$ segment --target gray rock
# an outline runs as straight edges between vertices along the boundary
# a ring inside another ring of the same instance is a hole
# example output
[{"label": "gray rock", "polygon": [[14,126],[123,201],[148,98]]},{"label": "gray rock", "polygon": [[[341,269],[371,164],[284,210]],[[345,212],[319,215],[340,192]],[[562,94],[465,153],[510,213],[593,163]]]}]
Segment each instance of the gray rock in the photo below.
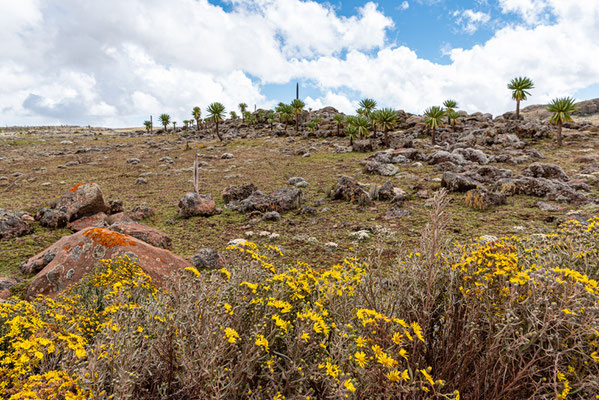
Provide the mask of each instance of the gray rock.
[{"label": "gray rock", "polygon": [[178,216],[181,218],[188,218],[194,216],[210,216],[217,213],[215,202],[210,194],[199,194],[195,192],[187,192],[178,204]]},{"label": "gray rock", "polygon": [[564,182],[571,180],[566,174],[563,169],[559,166],[554,164],[550,164],[540,163],[537,162],[530,165],[523,171],[522,175],[537,178],[545,178],[551,180],[558,180]]},{"label": "gray rock", "polygon": [[0,240],[21,236],[31,233],[32,230],[27,220],[32,219],[29,215],[23,212],[15,211],[10,212],[0,208]]},{"label": "gray rock", "polygon": [[448,191],[453,192],[466,192],[472,189],[477,188],[478,184],[474,180],[467,176],[463,174],[459,174],[447,171],[443,173],[441,184],[442,187],[447,188]]},{"label": "gray rock", "polygon": [[136,158],[129,158],[131,159],[127,159],[126,162],[130,164],[138,164],[140,163],[140,159]]},{"label": "gray rock", "polygon": [[239,185],[235,186],[229,186],[224,189],[222,195],[223,199],[225,203],[229,203],[232,201],[240,201],[245,199],[258,190],[256,186],[250,183],[250,184]]},{"label": "gray rock", "polygon": [[221,155],[221,159],[233,159],[234,157],[235,156],[231,153],[224,153]]},{"label": "gray rock", "polygon": [[263,214],[262,219],[264,221],[277,221],[281,219],[279,212],[275,211],[270,211]]},{"label": "gray rock", "polygon": [[144,178],[140,178],[142,177],[136,179],[135,184],[139,185],[146,184],[149,182]]},{"label": "gray rock", "polygon": [[393,176],[399,172],[399,168],[392,164],[388,164],[382,163],[375,161],[367,161],[364,167],[363,172],[365,173],[378,175],[385,176]]}]

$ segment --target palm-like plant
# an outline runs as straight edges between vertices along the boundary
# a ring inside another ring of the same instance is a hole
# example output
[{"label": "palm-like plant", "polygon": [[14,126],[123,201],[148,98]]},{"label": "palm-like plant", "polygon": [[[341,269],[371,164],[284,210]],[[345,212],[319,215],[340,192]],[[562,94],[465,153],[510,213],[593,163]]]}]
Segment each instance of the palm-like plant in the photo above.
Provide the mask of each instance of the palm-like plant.
[{"label": "palm-like plant", "polygon": [[166,114],[162,114],[159,116],[159,120],[160,118],[162,124],[164,127],[165,132],[167,132],[168,125],[170,122],[170,115]]},{"label": "palm-like plant", "polygon": [[234,111],[230,111],[230,118],[235,121],[236,120],[239,118],[236,112]]},{"label": "palm-like plant", "polygon": [[357,128],[353,125],[348,125],[346,128],[346,133],[348,137],[349,135],[350,141],[350,146],[353,146],[353,142],[354,138],[356,138],[358,134],[358,132]]},{"label": "palm-like plant", "polygon": [[446,114],[448,119],[447,120],[447,124],[451,124],[450,114],[455,111],[455,110],[458,106],[457,102],[455,100],[449,99],[442,104],[445,108]]},{"label": "palm-like plant", "polygon": [[273,125],[275,121],[276,123],[276,113],[273,111],[271,109],[267,115],[267,122],[269,123],[271,133],[273,130]]},{"label": "palm-like plant", "polygon": [[197,128],[199,131],[200,127],[201,111],[201,108],[197,106],[192,109],[192,117],[195,119]]},{"label": "palm-like plant", "polygon": [[298,99],[294,99],[290,104],[293,110],[293,112],[295,116],[296,130],[296,134],[298,133],[299,129],[299,117],[303,111],[305,104],[302,100]]},{"label": "palm-like plant", "polygon": [[363,111],[364,116],[369,117],[371,112],[375,109],[377,104],[375,100],[370,98],[365,98],[360,101],[359,105],[360,107]]},{"label": "palm-like plant", "polygon": [[147,120],[145,122],[144,120],[144,125],[146,129],[147,133],[151,133],[150,132],[152,125],[151,121]]},{"label": "palm-like plant", "polygon": [[333,120],[336,122],[337,126],[337,136],[340,136],[340,129],[342,125],[345,120],[345,116],[344,118],[343,114],[336,114],[335,116],[334,114]]},{"label": "palm-like plant", "polygon": [[443,117],[445,116],[445,112],[443,108],[438,106],[433,106],[426,109],[424,113],[425,117],[425,126],[431,129],[432,144],[435,145],[436,141],[435,133],[436,129],[443,126]]},{"label": "palm-like plant", "polygon": [[175,121],[172,122],[173,128],[173,133],[176,129],[176,126],[177,122]]},{"label": "palm-like plant", "polygon": [[287,127],[290,121],[293,120],[294,113],[293,108],[289,105],[281,102],[276,108],[276,111],[278,115],[280,122],[284,123],[285,125],[285,131],[287,131]]},{"label": "palm-like plant", "polygon": [[528,90],[535,88],[532,80],[527,77],[518,77],[511,80],[507,87],[512,91],[512,98],[517,101],[516,114],[516,119],[519,120],[520,105],[520,101],[528,99],[526,97],[531,95]]},{"label": "palm-like plant", "polygon": [[242,116],[243,122],[245,122],[245,113],[247,109],[248,105],[245,103],[240,103],[238,106],[240,110],[240,112]]},{"label": "palm-like plant", "polygon": [[377,121],[383,131],[384,135],[384,140],[385,146],[389,146],[389,139],[388,132],[393,129],[397,126],[398,118],[398,114],[393,109],[389,108],[383,108],[377,112]]},{"label": "palm-like plant", "polygon": [[215,123],[215,132],[220,141],[222,141],[222,138],[219,133],[219,123],[222,122],[225,114],[225,108],[223,104],[218,102],[214,102],[208,106],[207,111],[209,114],[208,118]]},{"label": "palm-like plant", "polygon": [[460,116],[460,114],[459,113],[455,111],[452,111],[448,113],[448,119],[449,123],[452,127],[455,132],[455,130],[456,124],[458,119]]},{"label": "palm-like plant", "polygon": [[574,98],[566,97],[564,98],[556,98],[548,105],[547,110],[553,113],[550,122],[557,125],[558,129],[557,136],[557,143],[560,148],[562,145],[562,127],[563,123],[568,121],[572,121],[570,113],[577,111]]},{"label": "palm-like plant", "polygon": [[359,137],[362,138],[368,134],[369,132],[370,121],[368,118],[361,116],[357,116],[353,121],[353,125],[356,129]]}]

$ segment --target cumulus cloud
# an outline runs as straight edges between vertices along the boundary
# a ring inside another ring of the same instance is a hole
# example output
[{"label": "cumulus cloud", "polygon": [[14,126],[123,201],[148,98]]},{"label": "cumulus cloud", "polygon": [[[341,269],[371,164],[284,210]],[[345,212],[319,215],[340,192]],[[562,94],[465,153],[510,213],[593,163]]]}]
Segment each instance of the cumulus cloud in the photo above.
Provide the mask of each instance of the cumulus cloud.
[{"label": "cumulus cloud", "polygon": [[[287,83],[292,80],[307,80],[317,86],[324,95],[305,99],[311,108],[331,105],[347,113],[355,109],[360,97],[373,97],[382,105],[420,113],[425,108],[451,97],[459,100],[461,107],[469,111],[503,112],[513,106],[505,85],[513,76],[528,75],[536,84],[531,101],[544,102],[555,96],[572,95],[577,90],[599,82],[599,71],[590,55],[599,53],[599,3],[595,0],[500,0],[500,11],[519,15],[522,22],[502,27],[487,41],[468,49],[450,48],[444,50],[451,60],[449,64],[441,65],[419,57],[413,48],[392,44],[387,35],[396,26],[373,2],[366,3],[349,16],[341,16],[329,5],[303,0],[230,0],[230,12],[205,0],[109,0],[84,2],[77,0],[0,0],[0,105],[0,124],[72,123],[120,126],[138,125],[151,114],[170,113],[175,120],[189,119],[191,107],[221,100],[230,111],[241,101],[264,108],[275,105],[264,94],[264,85]],[[473,30],[490,19],[487,14],[466,10],[455,15],[466,30]]]},{"label": "cumulus cloud", "polygon": [[399,5],[399,9],[403,10],[407,10],[409,7],[409,3],[408,1],[404,1]]},{"label": "cumulus cloud", "polygon": [[453,15],[456,19],[456,22],[464,32],[470,34],[474,34],[482,24],[483,25],[490,21],[490,15],[486,13],[479,11],[474,11],[470,9],[459,11],[454,11]]}]

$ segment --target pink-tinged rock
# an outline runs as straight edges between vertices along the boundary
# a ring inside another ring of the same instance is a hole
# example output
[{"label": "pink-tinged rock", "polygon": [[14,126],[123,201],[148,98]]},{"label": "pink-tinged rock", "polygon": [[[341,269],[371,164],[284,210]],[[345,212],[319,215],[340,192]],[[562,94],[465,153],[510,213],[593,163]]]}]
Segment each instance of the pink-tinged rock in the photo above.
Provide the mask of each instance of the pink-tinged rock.
[{"label": "pink-tinged rock", "polygon": [[180,218],[188,218],[194,216],[210,216],[217,213],[215,202],[210,194],[200,194],[193,192],[187,192],[180,201],[178,207],[179,207],[178,214]]},{"label": "pink-tinged rock", "polygon": [[80,218],[102,212],[108,211],[109,207],[103,197],[100,187],[94,183],[88,183],[75,186],[61,196],[54,209],[66,215],[67,221],[73,221]]},{"label": "pink-tinged rock", "polygon": [[[88,228],[69,236],[64,237],[36,256],[22,264],[21,269],[36,272],[32,267],[42,268],[33,279],[27,290],[27,298],[32,298],[40,294],[54,297],[95,269],[101,259],[111,259],[121,256],[127,256],[133,260],[138,262],[141,267],[152,279],[155,284],[160,285],[164,283],[164,279],[177,270],[192,266],[189,262],[167,250],[153,246],[131,236],[126,235],[104,228]],[[39,260],[49,261],[47,263]]]},{"label": "pink-tinged rock", "polygon": [[171,238],[162,232],[156,229],[140,223],[132,222],[128,223],[122,223],[109,226],[110,230],[134,237],[154,246],[169,250],[172,248],[172,242]]},{"label": "pink-tinged rock", "polygon": [[110,215],[106,218],[106,222],[108,226],[116,224],[123,223],[134,222],[134,220],[125,212],[121,212],[111,215]]},{"label": "pink-tinged rock", "polygon": [[91,216],[81,218],[71,222],[66,226],[75,232],[77,232],[90,227],[106,227],[106,222],[107,216],[104,212],[100,212]]}]

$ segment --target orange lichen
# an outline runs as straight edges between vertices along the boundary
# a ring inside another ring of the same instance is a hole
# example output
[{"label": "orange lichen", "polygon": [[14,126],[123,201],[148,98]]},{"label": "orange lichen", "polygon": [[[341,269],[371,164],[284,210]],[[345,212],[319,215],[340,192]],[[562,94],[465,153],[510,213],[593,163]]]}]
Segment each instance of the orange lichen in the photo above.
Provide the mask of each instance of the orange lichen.
[{"label": "orange lichen", "polygon": [[68,191],[72,193],[74,192],[81,186],[83,185],[81,184],[76,184],[76,185],[72,187],[72,188]]},{"label": "orange lichen", "polygon": [[91,239],[94,243],[99,244],[107,248],[111,248],[117,246],[134,246],[136,241],[130,240],[128,236],[103,228],[96,227],[87,230],[83,232],[83,235]]},{"label": "orange lichen", "polygon": [[65,251],[68,251],[71,247],[71,246],[67,244],[64,248]]}]

